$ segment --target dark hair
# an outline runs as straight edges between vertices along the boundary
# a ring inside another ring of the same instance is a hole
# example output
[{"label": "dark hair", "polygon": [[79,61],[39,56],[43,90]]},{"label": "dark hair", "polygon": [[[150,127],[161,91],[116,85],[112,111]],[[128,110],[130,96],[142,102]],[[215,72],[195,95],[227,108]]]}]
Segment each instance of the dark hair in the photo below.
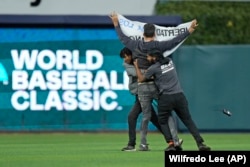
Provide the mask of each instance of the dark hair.
[{"label": "dark hair", "polygon": [[120,52],[120,57],[123,58],[125,57],[125,53],[127,55],[131,55],[132,57],[132,51],[126,47],[124,47]]},{"label": "dark hair", "polygon": [[170,60],[169,57],[164,57],[162,53],[159,49],[154,48],[150,50],[147,52],[147,55],[154,57],[156,57],[156,61],[158,61],[162,64],[168,64]]},{"label": "dark hair", "polygon": [[155,57],[161,58],[162,56],[163,58],[161,51],[159,49],[153,48],[151,49],[146,53],[150,56]]},{"label": "dark hair", "polygon": [[144,36],[147,37],[153,37],[155,34],[155,28],[154,24],[148,23],[144,25]]}]

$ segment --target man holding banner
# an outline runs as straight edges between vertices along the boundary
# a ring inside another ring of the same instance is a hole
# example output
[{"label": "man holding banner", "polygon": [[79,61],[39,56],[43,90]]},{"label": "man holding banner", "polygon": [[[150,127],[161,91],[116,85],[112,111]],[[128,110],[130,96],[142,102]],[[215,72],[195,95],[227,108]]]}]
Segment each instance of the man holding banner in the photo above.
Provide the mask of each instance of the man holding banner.
[{"label": "man holding banner", "polygon": [[[193,21],[182,27],[178,29],[172,29],[171,32],[174,32],[166,35],[162,34],[157,39],[155,35],[156,30],[156,26],[152,24],[147,24],[128,20],[122,16],[117,14],[118,13],[113,12],[110,16],[116,31],[121,42],[128,48],[133,52],[133,59],[137,59],[138,67],[141,71],[144,74],[149,66],[152,64],[147,61],[147,57],[146,55],[148,51],[154,48],[160,50],[166,57],[176,50],[178,46],[180,46],[189,35],[194,31],[197,24],[196,20]],[[152,77],[144,82],[138,84],[138,96],[141,106],[143,115],[142,119],[140,132],[141,136],[141,143],[138,149],[142,151],[147,151],[149,150],[146,137],[147,137],[148,127],[149,122],[151,118],[151,104],[154,99],[158,99],[158,92]],[[160,40],[161,36],[168,37],[168,39],[161,39]],[[142,39],[143,36],[143,40],[135,40],[138,39]]]}]

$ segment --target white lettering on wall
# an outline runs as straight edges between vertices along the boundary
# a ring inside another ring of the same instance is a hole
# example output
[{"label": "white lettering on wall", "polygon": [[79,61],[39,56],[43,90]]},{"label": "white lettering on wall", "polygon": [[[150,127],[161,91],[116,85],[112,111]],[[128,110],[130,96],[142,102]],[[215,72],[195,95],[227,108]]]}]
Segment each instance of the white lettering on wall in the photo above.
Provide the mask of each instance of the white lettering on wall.
[{"label": "white lettering on wall", "polygon": [[128,79],[125,71],[122,76],[122,81],[119,82],[118,71],[112,70],[108,73],[107,71],[101,70],[101,68],[104,62],[103,54],[97,50],[86,50],[85,55],[80,55],[80,50],[60,50],[54,51],[46,49],[40,51],[36,49],[32,50],[15,50],[11,50],[11,54],[15,70],[12,73],[12,89],[15,91],[12,96],[11,101],[14,108],[21,111],[25,110],[42,111],[48,111],[52,109],[55,109],[59,111],[65,110],[72,111],[78,109],[85,111],[92,110],[97,111],[101,109],[109,111],[115,110],[120,107],[117,101],[118,95],[112,90],[127,90]]}]

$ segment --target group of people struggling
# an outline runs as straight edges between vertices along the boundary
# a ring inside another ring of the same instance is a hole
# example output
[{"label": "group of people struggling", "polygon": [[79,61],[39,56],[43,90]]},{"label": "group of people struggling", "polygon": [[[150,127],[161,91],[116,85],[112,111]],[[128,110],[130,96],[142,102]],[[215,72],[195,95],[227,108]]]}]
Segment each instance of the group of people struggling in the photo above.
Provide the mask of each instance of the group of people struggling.
[{"label": "group of people struggling", "polygon": [[[140,129],[140,136],[141,138],[139,147],[139,151],[149,151],[147,140],[148,126],[150,120],[163,135],[167,144],[165,151],[182,151],[182,144],[183,140],[178,138],[176,125],[171,113],[174,111],[191,133],[195,140],[199,151],[209,151],[212,149],[204,144],[204,140],[201,136],[189,112],[188,103],[180,84],[174,63],[170,57],[164,57],[163,52],[171,49],[178,45],[186,38],[193,33],[198,25],[196,20],[193,20],[187,31],[170,40],[162,41],[155,41],[155,25],[150,23],[146,23],[143,28],[143,40],[134,40],[124,34],[121,29],[117,13],[115,11],[109,15],[112,21],[116,32],[121,42],[125,47],[120,52],[120,57],[124,59],[124,66],[129,78],[129,89],[131,93],[135,95],[135,103],[128,115],[129,135],[129,141],[126,147],[122,148],[122,151],[135,151],[136,139],[136,124],[139,114],[142,113],[142,117]],[[152,105],[153,100],[158,101],[158,113],[156,114]]]}]

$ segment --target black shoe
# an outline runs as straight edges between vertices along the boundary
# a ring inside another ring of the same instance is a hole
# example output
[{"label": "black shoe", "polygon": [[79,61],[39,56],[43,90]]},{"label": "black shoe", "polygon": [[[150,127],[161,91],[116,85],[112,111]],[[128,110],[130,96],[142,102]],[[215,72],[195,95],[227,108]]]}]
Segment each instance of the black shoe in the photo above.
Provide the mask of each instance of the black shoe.
[{"label": "black shoe", "polygon": [[150,151],[147,143],[146,145],[144,144],[140,144],[139,149],[139,151]]},{"label": "black shoe", "polygon": [[167,151],[177,151],[174,145],[175,144],[171,144],[164,150]]},{"label": "black shoe", "polygon": [[183,139],[179,139],[178,143],[175,144],[175,147],[176,151],[182,151],[183,150],[182,147]]},{"label": "black shoe", "polygon": [[199,151],[211,151],[211,148],[202,143],[203,144],[200,144],[198,145]]},{"label": "black shoe", "polygon": [[127,146],[121,149],[123,150],[120,151],[136,151],[135,147],[133,146],[127,145],[129,146]]}]

